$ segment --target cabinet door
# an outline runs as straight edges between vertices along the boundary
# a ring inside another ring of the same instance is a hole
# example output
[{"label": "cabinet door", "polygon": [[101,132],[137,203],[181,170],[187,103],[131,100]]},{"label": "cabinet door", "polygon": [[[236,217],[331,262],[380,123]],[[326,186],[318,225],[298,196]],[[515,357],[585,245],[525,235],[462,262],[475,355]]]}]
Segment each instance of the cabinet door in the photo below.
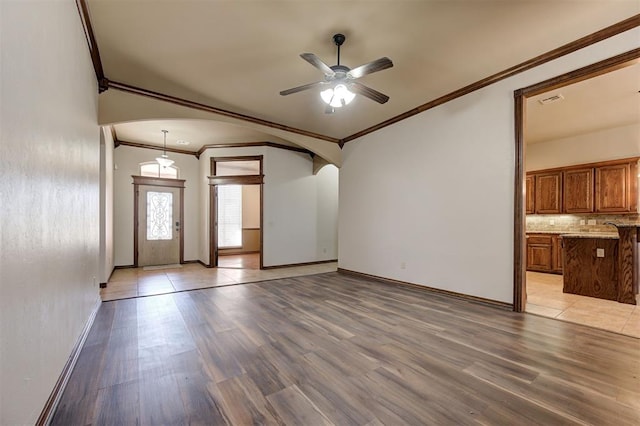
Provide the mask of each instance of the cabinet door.
[{"label": "cabinet door", "polygon": [[552,269],[552,235],[528,234],[527,237],[527,269],[535,271],[550,272]]},{"label": "cabinet door", "polygon": [[595,206],[595,211],[599,213],[608,213],[627,212],[631,211],[632,204],[631,195],[631,164],[622,164],[598,167],[595,170],[596,187]]},{"label": "cabinet door", "polygon": [[552,268],[554,272],[562,273],[563,268],[562,237],[558,236],[559,235],[554,235],[552,239],[552,255],[553,257]]},{"label": "cabinet door", "polygon": [[552,172],[550,173],[539,174],[535,175],[535,213],[542,214],[557,214],[561,213],[562,193],[562,172]]},{"label": "cabinet door", "polygon": [[525,203],[526,214],[535,214],[535,175],[530,175],[526,177],[525,195],[526,205]]},{"label": "cabinet door", "polygon": [[584,169],[568,170],[563,172],[563,213],[589,213],[594,211],[594,168],[586,168]]}]

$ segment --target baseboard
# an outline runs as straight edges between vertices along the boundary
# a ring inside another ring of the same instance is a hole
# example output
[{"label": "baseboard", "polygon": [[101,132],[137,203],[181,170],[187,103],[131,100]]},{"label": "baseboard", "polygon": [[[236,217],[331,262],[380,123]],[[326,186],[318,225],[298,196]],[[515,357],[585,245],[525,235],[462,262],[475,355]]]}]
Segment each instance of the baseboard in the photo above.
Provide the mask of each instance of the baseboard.
[{"label": "baseboard", "polygon": [[424,285],[407,282],[378,276],[350,270],[338,268],[338,272],[343,274],[357,276],[380,281],[385,283],[409,287],[435,293],[441,294],[466,300],[472,302],[499,308],[504,309],[513,310],[513,304],[508,303],[465,294],[431,287]]},{"label": "baseboard", "polygon": [[213,267],[209,265],[199,259],[196,262],[207,268],[211,268]]},{"label": "baseboard", "polygon": [[251,251],[247,251],[227,252],[220,252],[219,250],[218,256],[232,256],[237,255],[254,254],[258,254],[261,252],[258,250],[255,250]]},{"label": "baseboard", "polygon": [[114,266],[114,270],[117,269],[129,269],[136,268],[136,266],[134,265],[121,265],[117,266]]},{"label": "baseboard", "polygon": [[99,308],[102,302],[99,296],[95,305],[64,367],[36,423],[37,426],[42,426],[49,425],[55,412],[66,386],[71,375],[87,337],[92,326]]},{"label": "baseboard", "polygon": [[286,268],[290,267],[303,266],[322,264],[328,263],[337,262],[337,259],[331,259],[333,260],[316,261],[312,262],[296,263],[292,264],[276,265],[268,266],[264,266],[261,268],[265,270],[269,269]]},{"label": "baseboard", "polygon": [[199,260],[185,260],[187,261],[182,261],[181,264],[193,264],[198,263],[201,261]]}]

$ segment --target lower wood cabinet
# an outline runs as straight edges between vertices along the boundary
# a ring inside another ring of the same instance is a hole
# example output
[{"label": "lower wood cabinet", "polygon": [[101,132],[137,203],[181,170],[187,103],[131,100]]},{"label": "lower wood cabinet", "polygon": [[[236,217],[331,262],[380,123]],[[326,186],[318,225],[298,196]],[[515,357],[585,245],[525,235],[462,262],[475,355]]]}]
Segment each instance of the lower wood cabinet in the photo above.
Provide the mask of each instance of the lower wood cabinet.
[{"label": "lower wood cabinet", "polygon": [[559,235],[549,234],[536,234],[532,233],[527,235],[527,270],[533,271],[555,273],[562,273],[562,240]]},{"label": "lower wood cabinet", "polygon": [[565,242],[565,272],[563,278],[563,292],[611,300],[617,300],[618,294],[618,240],[614,239],[588,238],[576,238],[566,237]]}]

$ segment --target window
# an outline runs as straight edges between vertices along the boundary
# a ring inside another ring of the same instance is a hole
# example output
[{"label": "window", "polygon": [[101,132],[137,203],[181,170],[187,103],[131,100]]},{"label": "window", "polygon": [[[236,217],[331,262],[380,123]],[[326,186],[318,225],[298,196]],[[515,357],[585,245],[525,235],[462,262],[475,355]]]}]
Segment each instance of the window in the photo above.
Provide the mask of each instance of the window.
[{"label": "window", "polygon": [[217,202],[218,210],[218,248],[238,248],[242,246],[242,185],[220,185],[218,188],[218,198]]},{"label": "window", "polygon": [[173,237],[172,232],[173,194],[169,192],[155,192],[149,191],[147,194],[147,240],[171,240]]},{"label": "window", "polygon": [[[223,158],[212,158],[213,163],[212,168],[212,173],[216,176],[236,176],[259,175],[261,174],[261,159],[250,159],[244,160],[235,158],[235,159],[230,160]],[[253,158],[251,157],[243,157],[246,158]]]},{"label": "window", "polygon": [[153,161],[152,162],[140,163],[140,176],[153,177],[169,178],[176,179],[178,178],[178,168],[172,165],[168,167],[161,167],[157,162]]}]

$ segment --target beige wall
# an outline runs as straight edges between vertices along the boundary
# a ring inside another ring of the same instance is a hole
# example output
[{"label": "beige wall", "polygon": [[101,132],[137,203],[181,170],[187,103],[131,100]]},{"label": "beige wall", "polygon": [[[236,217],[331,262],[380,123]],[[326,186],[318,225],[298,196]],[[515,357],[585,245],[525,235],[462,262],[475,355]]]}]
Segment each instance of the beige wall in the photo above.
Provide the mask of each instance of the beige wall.
[{"label": "beige wall", "polygon": [[343,164],[340,170],[339,264],[341,268],[509,303],[513,302],[513,258],[515,155],[514,91],[546,80],[638,47],[640,28],[635,28],[449,102],[346,144],[343,150]]},{"label": "beige wall", "polygon": [[564,166],[640,156],[640,123],[627,126],[612,128],[586,134],[527,145],[525,158],[526,170],[531,171]]},{"label": "beige wall", "polygon": [[0,1],[0,85],[1,89],[0,140],[1,175],[0,184],[1,223],[0,282],[0,425],[26,425],[35,423],[85,325],[99,302],[98,283],[99,270],[100,196],[100,132],[97,123],[97,86],[77,8],[73,0],[54,1]]}]

